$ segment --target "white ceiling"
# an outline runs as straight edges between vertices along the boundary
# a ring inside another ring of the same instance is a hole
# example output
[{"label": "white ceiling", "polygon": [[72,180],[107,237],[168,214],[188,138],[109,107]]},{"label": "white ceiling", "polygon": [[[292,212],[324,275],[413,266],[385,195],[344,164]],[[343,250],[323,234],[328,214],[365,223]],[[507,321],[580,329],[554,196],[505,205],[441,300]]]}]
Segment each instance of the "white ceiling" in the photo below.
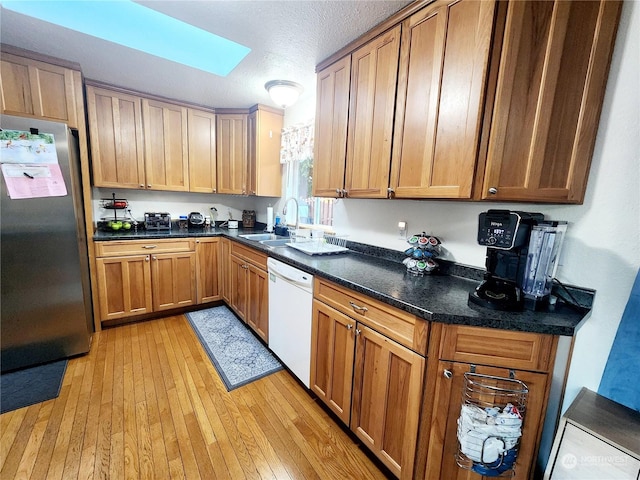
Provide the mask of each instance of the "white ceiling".
[{"label": "white ceiling", "polygon": [[196,1],[157,0],[137,2],[156,10],[249,47],[252,52],[225,78],[221,77],[79,33],[0,8],[0,39],[2,43],[23,48],[81,64],[84,77],[152,94],[213,107],[228,108],[244,108],[260,103],[274,106],[264,88],[265,82],[275,79],[293,80],[303,85],[305,89],[303,96],[315,94],[315,65],[406,5],[411,0],[315,0],[311,1],[201,0]]}]

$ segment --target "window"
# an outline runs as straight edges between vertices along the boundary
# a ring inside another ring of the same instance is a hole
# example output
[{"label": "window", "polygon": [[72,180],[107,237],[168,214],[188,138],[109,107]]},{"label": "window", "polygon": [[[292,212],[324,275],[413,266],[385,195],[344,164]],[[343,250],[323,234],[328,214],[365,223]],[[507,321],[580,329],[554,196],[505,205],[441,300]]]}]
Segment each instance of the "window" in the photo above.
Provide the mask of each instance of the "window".
[{"label": "window", "polygon": [[[313,122],[304,125],[291,127],[284,130],[282,137],[281,162],[285,164],[285,199],[292,197],[298,199],[299,209],[299,220],[301,224],[309,224],[331,226],[333,221],[333,206],[336,200],[329,198],[318,198],[312,196],[313,161]],[[296,222],[294,209],[289,207],[287,213],[286,222],[292,225]]]}]

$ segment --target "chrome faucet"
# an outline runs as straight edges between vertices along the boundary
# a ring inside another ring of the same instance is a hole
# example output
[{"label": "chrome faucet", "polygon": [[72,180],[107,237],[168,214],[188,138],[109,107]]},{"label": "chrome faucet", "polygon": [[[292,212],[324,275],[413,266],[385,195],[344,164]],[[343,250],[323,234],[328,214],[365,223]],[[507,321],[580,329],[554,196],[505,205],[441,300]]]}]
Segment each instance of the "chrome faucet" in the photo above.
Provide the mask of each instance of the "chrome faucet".
[{"label": "chrome faucet", "polygon": [[299,204],[296,198],[294,197],[290,197],[285,200],[283,208],[283,215],[286,215],[287,211],[287,205],[290,200],[293,200],[295,204],[296,209],[295,214],[295,226],[296,232],[299,228]]}]

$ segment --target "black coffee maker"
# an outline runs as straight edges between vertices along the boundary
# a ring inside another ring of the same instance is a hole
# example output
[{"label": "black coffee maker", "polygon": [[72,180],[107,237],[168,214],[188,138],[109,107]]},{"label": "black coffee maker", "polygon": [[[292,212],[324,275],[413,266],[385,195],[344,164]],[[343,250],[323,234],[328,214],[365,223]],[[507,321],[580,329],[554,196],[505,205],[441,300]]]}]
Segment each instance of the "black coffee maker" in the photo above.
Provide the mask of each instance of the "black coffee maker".
[{"label": "black coffee maker", "polygon": [[469,295],[468,302],[495,310],[510,311],[518,311],[523,309],[524,303],[524,296],[522,291],[523,281],[531,232],[533,226],[544,220],[544,214],[504,210],[489,210],[479,215],[478,235],[477,240],[479,244],[487,247],[486,262],[486,271],[483,282]]}]

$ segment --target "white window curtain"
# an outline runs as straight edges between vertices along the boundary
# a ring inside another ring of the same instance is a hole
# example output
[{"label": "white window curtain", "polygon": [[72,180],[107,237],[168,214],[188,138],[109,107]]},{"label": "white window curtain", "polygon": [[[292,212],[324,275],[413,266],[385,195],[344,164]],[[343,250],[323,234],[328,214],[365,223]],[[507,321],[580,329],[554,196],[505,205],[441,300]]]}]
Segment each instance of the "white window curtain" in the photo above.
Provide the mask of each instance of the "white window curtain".
[{"label": "white window curtain", "polygon": [[[314,122],[309,122],[283,129],[282,133],[280,161],[285,167],[285,199],[292,197],[297,198],[299,205],[299,215],[300,223],[314,223],[312,205],[313,201],[311,187],[311,180],[313,161]],[[286,218],[286,223],[295,224],[295,210],[289,206]]]}]

